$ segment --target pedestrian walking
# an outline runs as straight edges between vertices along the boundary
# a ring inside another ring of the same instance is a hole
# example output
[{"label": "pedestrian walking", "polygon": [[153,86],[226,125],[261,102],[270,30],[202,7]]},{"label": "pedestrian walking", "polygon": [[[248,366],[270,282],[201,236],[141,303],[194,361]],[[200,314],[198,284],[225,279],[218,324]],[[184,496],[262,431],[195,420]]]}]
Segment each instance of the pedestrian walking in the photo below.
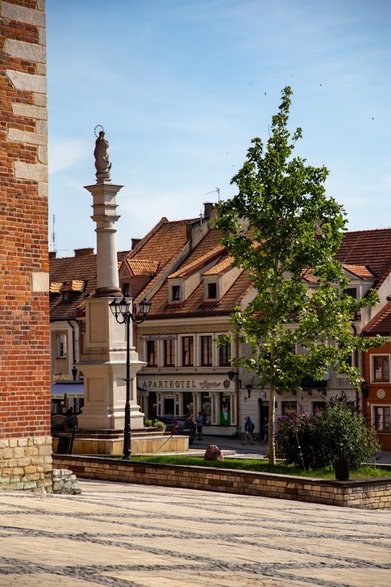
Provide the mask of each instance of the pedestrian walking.
[{"label": "pedestrian walking", "polygon": [[255,427],[254,424],[251,419],[250,416],[246,416],[245,419],[245,424],[244,428],[245,432],[245,435],[243,443],[244,445],[248,440],[250,444],[254,444],[253,438],[252,434]]},{"label": "pedestrian walking", "polygon": [[202,440],[202,429],[204,421],[204,418],[201,412],[198,412],[198,414],[195,422],[196,424],[197,434],[198,440]]}]

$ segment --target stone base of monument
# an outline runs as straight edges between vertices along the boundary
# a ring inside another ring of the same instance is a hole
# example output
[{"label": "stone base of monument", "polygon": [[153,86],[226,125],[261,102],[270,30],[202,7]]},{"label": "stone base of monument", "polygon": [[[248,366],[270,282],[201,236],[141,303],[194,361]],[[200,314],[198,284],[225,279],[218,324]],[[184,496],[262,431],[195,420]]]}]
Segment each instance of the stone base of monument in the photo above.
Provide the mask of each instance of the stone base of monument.
[{"label": "stone base of monument", "polygon": [[[112,431],[100,431],[98,432],[81,430],[76,433],[71,450],[71,454],[83,455],[90,455],[121,456],[123,453],[123,434]],[[173,436],[157,432],[133,431],[131,437],[131,449],[132,455],[152,454],[178,452],[187,452],[189,449],[189,437],[178,435]],[[57,453],[59,446],[59,438],[52,438],[53,453]],[[70,454],[66,451],[64,454]]]}]

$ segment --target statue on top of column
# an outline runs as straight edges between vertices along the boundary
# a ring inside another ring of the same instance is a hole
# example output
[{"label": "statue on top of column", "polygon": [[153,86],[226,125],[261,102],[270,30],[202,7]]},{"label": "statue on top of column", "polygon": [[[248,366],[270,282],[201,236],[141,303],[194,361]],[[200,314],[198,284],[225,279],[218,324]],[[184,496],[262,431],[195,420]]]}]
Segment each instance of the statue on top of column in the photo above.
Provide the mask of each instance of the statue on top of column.
[{"label": "statue on top of column", "polygon": [[96,140],[94,152],[96,172],[97,183],[103,183],[111,181],[111,174],[110,176],[111,165],[108,154],[109,144],[105,137],[105,133],[102,126],[102,129],[99,134]]}]

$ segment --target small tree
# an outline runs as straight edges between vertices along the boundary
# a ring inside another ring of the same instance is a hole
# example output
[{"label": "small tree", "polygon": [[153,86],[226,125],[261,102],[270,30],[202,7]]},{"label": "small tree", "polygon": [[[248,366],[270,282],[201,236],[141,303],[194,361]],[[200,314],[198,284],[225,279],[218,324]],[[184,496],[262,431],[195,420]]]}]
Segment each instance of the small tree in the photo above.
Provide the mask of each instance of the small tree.
[{"label": "small tree", "polygon": [[[274,421],[275,417],[275,394],[298,388],[304,375],[323,380],[326,368],[333,368],[337,373],[346,373],[357,388],[362,380],[358,368],[350,366],[348,359],[354,349],[364,350],[375,343],[355,336],[351,329],[351,322],[361,307],[374,304],[377,298],[373,292],[363,300],[356,300],[343,293],[348,284],[341,264],[336,260],[335,255],[341,243],[346,222],[344,210],[333,197],[327,197],[324,185],[328,172],[326,168],[307,165],[305,159],[292,156],[296,142],[302,135],[300,127],[291,136],[287,127],[291,102],[291,87],[283,89],[279,112],[273,116],[270,136],[265,147],[260,138],[254,138],[243,166],[230,182],[238,187],[238,194],[231,199],[220,202],[217,226],[223,230],[223,241],[236,266],[246,269],[257,292],[254,299],[245,310],[237,309],[231,318],[240,340],[251,345],[252,357],[237,360],[250,371],[256,373],[262,385],[269,388],[269,461],[275,463]],[[299,343],[304,351],[300,355],[294,351]]]}]

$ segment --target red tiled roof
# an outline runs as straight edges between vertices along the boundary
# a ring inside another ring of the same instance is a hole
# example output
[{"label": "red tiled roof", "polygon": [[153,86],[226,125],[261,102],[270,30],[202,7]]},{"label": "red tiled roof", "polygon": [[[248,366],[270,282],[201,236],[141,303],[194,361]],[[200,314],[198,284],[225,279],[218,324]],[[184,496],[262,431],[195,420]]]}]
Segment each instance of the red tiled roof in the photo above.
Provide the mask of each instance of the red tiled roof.
[{"label": "red tiled roof", "polygon": [[230,269],[231,269],[233,265],[233,261],[232,257],[226,256],[224,258],[219,261],[216,265],[212,267],[207,271],[203,274],[206,276],[220,275],[226,272]]},{"label": "red tiled roof", "polygon": [[374,317],[367,325],[362,333],[366,336],[387,335],[391,335],[391,301],[389,301]]},{"label": "red tiled roof", "polygon": [[391,270],[391,228],[385,229],[378,229],[348,232],[344,236],[342,244],[336,256],[343,263],[353,265],[365,266],[376,278],[378,287]]},{"label": "red tiled roof", "polygon": [[139,259],[147,259],[151,261],[159,262],[158,270],[146,287],[136,298],[136,302],[140,301],[147,291],[156,285],[163,274],[168,271],[176,258],[184,248],[188,240],[188,228],[194,221],[193,219],[170,222],[164,217],[156,227],[145,237],[139,242],[136,248],[129,253],[127,260],[131,261]]},{"label": "red tiled roof", "polygon": [[[91,296],[94,292],[96,288],[96,255],[92,255],[88,254],[74,257],[50,258],[49,261],[51,286],[50,301],[50,314],[51,320],[68,320],[73,319],[83,311],[85,298]],[[65,288],[72,293],[68,301],[63,302],[62,292],[64,287],[64,283],[73,284],[73,289]],[[119,262],[123,260],[128,252],[119,252],[117,256]],[[82,283],[84,288],[76,286]]]},{"label": "red tiled roof", "polygon": [[374,275],[369,271],[365,265],[352,265],[343,263],[343,268],[348,271],[352,274],[362,279],[373,279]]},{"label": "red tiled roof", "polygon": [[134,258],[132,259],[125,259],[124,262],[127,266],[131,274],[135,276],[146,275],[154,275],[158,269],[160,262],[155,260],[150,260]]},{"label": "red tiled roof", "polygon": [[[152,305],[148,318],[157,318],[177,316],[207,316],[213,314],[230,314],[234,308],[240,301],[252,284],[246,273],[243,271],[221,300],[216,302],[204,302],[204,287],[202,281],[196,288],[186,301],[180,304],[169,303],[167,280],[151,299]],[[220,242],[222,234],[220,230],[211,229],[179,267],[175,273],[170,276],[183,276],[198,270],[199,266],[206,265],[215,257],[217,261],[217,267],[220,263],[220,256],[225,252]],[[227,257],[225,255],[221,262],[225,266]]]},{"label": "red tiled roof", "polygon": [[183,278],[187,277],[191,275],[200,269],[225,253],[225,249],[223,245],[219,244],[209,251],[188,263],[185,263],[182,267],[168,277],[173,278],[181,277]]},{"label": "red tiled roof", "polygon": [[[186,277],[215,261],[215,265],[207,271],[206,275],[220,274],[230,268],[232,261],[225,253],[220,241],[222,234],[218,229],[210,229],[195,248],[186,255],[191,225],[200,220],[194,219],[170,222],[164,217],[144,238],[140,240],[132,251],[118,253],[118,262],[125,260],[134,276],[153,275],[149,282],[136,299],[136,302],[147,294],[151,296],[152,306],[150,313],[150,318],[165,317],[179,315],[198,316],[224,313],[229,314],[253,284],[244,270],[219,302],[204,302],[203,283],[199,284],[187,300],[182,304],[168,304],[168,275]],[[73,318],[83,309],[85,297],[92,295],[96,287],[96,255],[82,255],[75,257],[50,259],[50,279],[52,284],[51,303],[51,319],[60,320]],[[377,287],[385,278],[391,269],[391,229],[346,232],[337,257],[351,273],[363,279],[375,278]],[[62,302],[61,287],[64,282],[85,283],[85,291],[78,291],[77,284],[71,291],[70,302]],[[311,272],[306,272],[305,278],[311,282]],[[164,284],[157,290],[162,279]]]},{"label": "red tiled roof", "polygon": [[148,319],[152,318],[165,318],[177,316],[200,317],[214,315],[229,315],[240,302],[243,297],[252,285],[251,281],[247,274],[243,271],[220,301],[214,302],[204,301],[204,290],[203,283],[200,283],[195,290],[183,304],[168,304],[168,285],[166,281],[162,287],[152,299],[152,304]]}]

